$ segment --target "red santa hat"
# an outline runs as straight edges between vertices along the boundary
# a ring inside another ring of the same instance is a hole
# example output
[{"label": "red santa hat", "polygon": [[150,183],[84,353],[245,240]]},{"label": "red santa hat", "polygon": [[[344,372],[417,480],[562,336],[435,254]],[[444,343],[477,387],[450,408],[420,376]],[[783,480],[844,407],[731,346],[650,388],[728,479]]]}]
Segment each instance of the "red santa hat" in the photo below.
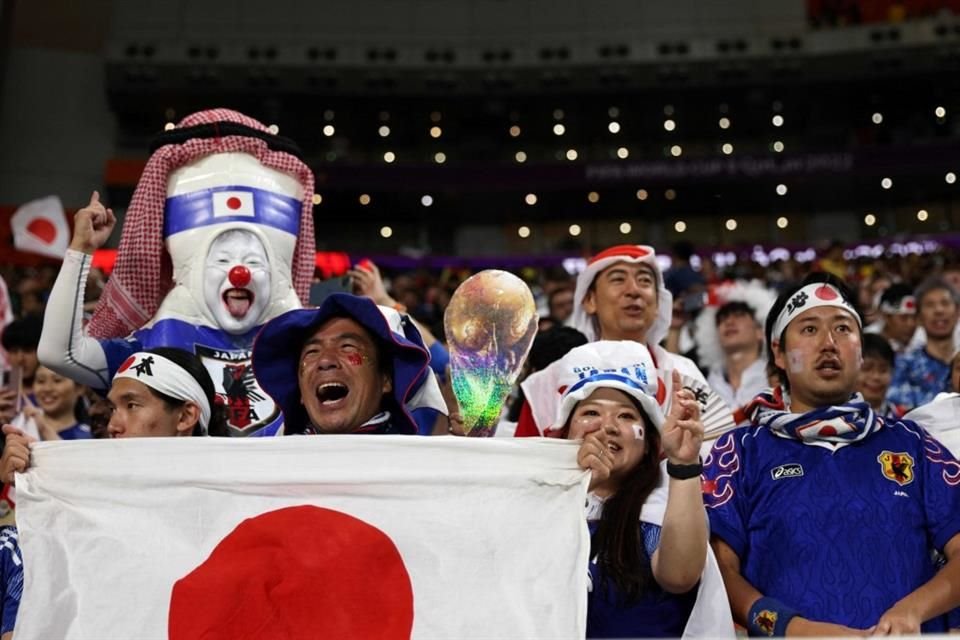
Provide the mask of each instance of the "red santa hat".
[{"label": "red santa hat", "polygon": [[185,118],[173,128],[160,135],[137,186],[125,218],[115,267],[100,299],[88,327],[89,334],[97,339],[124,336],[148,322],[155,314],[164,296],[173,286],[171,260],[164,247],[164,215],[168,179],[175,170],[203,157],[219,153],[245,153],[255,157],[263,166],[292,175],[304,187],[299,229],[292,264],[292,282],[300,300],[307,300],[314,270],[315,246],[312,211],[314,188],[314,178],[311,170],[298,156],[298,151],[292,142],[277,135],[257,120],[228,109],[214,109],[195,113]]}]

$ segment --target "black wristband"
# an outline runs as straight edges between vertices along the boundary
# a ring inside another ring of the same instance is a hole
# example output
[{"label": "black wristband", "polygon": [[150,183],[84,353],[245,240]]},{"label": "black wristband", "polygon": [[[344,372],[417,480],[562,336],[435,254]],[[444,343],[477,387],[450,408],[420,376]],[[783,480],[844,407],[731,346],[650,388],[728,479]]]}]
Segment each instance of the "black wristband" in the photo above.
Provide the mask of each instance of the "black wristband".
[{"label": "black wristband", "polygon": [[679,465],[675,465],[668,460],[666,466],[667,474],[673,478],[682,480],[699,477],[701,475],[703,468],[701,460],[693,464]]}]

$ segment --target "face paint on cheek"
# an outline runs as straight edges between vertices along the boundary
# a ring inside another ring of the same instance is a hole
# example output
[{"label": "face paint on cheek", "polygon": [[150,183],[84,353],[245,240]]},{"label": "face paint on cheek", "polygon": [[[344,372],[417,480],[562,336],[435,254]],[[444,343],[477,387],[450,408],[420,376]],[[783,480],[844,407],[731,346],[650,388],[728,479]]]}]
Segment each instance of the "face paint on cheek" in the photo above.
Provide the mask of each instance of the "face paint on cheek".
[{"label": "face paint on cheek", "polygon": [[644,427],[640,424],[632,424],[633,433],[634,431],[634,436],[636,440],[644,440]]},{"label": "face paint on cheek", "polygon": [[360,354],[356,353],[351,353],[346,356],[346,361],[355,366],[361,366],[369,359],[364,356]]},{"label": "face paint on cheek", "polygon": [[804,371],[803,358],[803,353],[799,350],[791,350],[787,352],[787,362],[791,373],[798,373]]}]

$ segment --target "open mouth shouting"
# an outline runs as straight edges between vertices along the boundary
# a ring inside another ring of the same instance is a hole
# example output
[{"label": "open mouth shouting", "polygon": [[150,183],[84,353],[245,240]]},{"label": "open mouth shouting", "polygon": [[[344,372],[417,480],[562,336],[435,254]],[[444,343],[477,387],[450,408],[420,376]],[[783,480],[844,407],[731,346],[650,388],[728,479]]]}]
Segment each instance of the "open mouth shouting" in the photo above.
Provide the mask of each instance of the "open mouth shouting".
[{"label": "open mouth shouting", "polygon": [[326,382],[317,386],[316,391],[316,396],[322,407],[332,409],[341,406],[350,392],[348,386],[340,382]]},{"label": "open mouth shouting", "polygon": [[226,289],[222,296],[223,302],[231,316],[235,318],[242,318],[246,316],[253,304],[255,297],[253,292],[247,289],[239,288]]}]

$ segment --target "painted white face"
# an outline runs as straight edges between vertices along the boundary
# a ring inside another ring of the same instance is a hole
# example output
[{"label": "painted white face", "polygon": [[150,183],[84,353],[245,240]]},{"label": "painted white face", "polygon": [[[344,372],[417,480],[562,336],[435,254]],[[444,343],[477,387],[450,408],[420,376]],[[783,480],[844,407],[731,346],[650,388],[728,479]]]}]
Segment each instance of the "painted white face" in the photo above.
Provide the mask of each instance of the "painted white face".
[{"label": "painted white face", "polygon": [[249,231],[235,229],[220,234],[211,244],[205,263],[204,278],[204,300],[220,328],[232,334],[245,334],[261,322],[261,317],[269,302],[271,287],[271,275],[265,249],[259,238]]}]

